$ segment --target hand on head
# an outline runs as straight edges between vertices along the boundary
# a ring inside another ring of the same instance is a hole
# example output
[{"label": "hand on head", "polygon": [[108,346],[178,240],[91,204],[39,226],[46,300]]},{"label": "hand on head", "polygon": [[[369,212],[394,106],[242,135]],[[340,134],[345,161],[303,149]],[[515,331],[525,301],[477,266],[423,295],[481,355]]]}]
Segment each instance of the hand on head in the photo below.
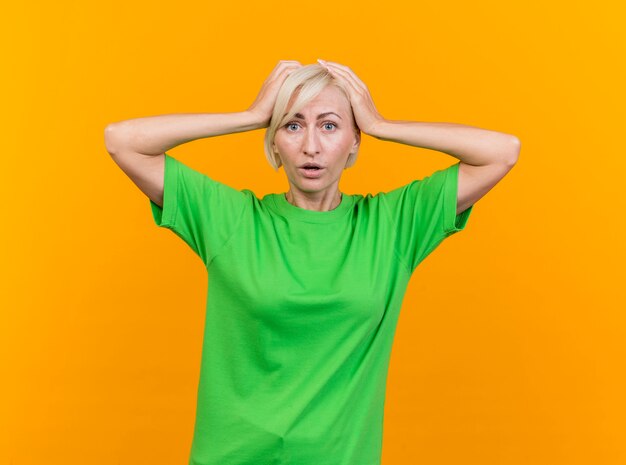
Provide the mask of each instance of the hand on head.
[{"label": "hand on head", "polygon": [[330,74],[339,82],[340,82],[348,94],[357,125],[362,132],[370,135],[374,135],[377,124],[385,120],[378,112],[366,84],[358,78],[354,72],[347,66],[332,62],[318,59],[318,62],[327,69]]},{"label": "hand on head", "polygon": [[253,103],[247,111],[256,115],[265,127],[269,125],[278,93],[284,81],[291,72],[303,66],[298,61],[292,60],[281,60],[279,62],[265,81],[258,95]]}]

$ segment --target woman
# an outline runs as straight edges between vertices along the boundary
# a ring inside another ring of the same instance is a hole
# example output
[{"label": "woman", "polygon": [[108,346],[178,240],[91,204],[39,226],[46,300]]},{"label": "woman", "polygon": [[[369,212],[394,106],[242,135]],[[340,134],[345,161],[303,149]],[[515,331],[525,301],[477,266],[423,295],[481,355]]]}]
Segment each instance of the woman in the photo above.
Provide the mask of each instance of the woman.
[{"label": "woman", "polygon": [[[241,113],[165,115],[114,123],[105,130],[106,148],[120,167],[149,198],[155,224],[177,233],[204,262],[209,276],[205,326],[194,435],[189,464],[222,464],[372,465],[380,463],[386,377],[395,328],[406,287],[413,271],[446,237],[464,229],[475,202],[491,189],[515,164],[521,145],[515,136],[462,125],[387,120],[377,112],[366,85],[346,66],[330,62],[305,66],[295,61],[280,61],[266,81],[253,105]],[[290,191],[257,198],[250,189],[236,190],[189,167],[165,153],[174,147],[195,139],[267,127],[265,148],[269,163],[276,169],[283,165]],[[375,138],[448,152],[461,162],[390,191],[372,196],[341,193],[338,186],[344,169],[354,165],[361,140],[361,131]]]}]

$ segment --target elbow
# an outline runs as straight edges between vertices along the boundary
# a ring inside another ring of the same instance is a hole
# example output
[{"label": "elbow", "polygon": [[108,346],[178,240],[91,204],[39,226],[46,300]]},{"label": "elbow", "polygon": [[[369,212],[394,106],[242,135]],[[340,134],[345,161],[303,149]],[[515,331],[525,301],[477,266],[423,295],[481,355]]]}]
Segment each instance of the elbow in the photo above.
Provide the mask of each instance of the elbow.
[{"label": "elbow", "polygon": [[111,155],[115,155],[119,149],[120,144],[122,139],[122,132],[120,129],[119,123],[111,123],[105,127],[104,132],[104,139],[105,145],[107,152]]},{"label": "elbow", "polygon": [[512,166],[516,164],[518,160],[521,149],[521,142],[519,138],[513,135],[510,135],[510,146],[509,153],[507,157],[507,161],[510,166]]}]

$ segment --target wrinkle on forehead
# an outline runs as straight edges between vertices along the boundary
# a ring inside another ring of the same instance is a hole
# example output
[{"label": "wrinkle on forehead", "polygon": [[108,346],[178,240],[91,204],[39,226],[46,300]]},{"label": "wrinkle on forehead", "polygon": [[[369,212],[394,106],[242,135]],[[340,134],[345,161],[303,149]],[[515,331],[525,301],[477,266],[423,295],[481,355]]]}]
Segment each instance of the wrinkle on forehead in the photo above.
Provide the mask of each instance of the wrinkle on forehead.
[{"label": "wrinkle on forehead", "polygon": [[[307,103],[306,106],[311,106],[317,104],[316,100],[322,97],[324,101],[327,101],[328,105],[324,112],[335,111],[338,115],[341,114],[349,115],[351,111],[350,101],[341,89],[333,85],[329,85],[324,89],[312,100]],[[300,93],[300,89],[297,89],[292,95],[287,105],[286,112],[283,117],[287,115],[291,110],[295,101]],[[322,96],[328,89],[335,89],[334,95],[328,95]]]}]

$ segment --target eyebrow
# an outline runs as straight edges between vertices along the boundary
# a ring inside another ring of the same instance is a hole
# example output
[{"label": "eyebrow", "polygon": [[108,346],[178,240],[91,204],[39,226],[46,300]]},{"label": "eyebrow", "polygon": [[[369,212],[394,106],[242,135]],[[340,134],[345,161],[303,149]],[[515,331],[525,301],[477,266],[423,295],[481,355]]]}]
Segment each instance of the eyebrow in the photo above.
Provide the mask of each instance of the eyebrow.
[{"label": "eyebrow", "polygon": [[[322,113],[317,116],[317,120],[318,120],[328,115],[333,114],[342,119],[339,115],[333,112],[324,112],[326,113]],[[296,113],[295,116],[296,118],[300,119],[304,119],[304,116],[300,113]],[[283,116],[283,117],[287,115],[287,113],[286,112]]]}]

